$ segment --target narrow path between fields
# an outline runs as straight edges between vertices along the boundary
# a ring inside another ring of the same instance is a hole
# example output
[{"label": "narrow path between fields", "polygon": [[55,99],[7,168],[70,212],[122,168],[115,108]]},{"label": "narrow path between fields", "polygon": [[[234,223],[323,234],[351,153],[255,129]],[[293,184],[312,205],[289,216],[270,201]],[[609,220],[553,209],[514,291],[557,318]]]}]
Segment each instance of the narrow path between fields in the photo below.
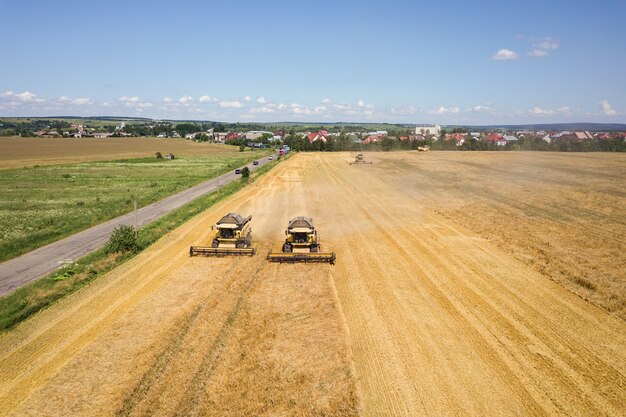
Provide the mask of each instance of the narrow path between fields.
[{"label": "narrow path between fields", "polygon": [[[240,177],[232,171],[192,187],[130,213],[118,217],[42,247],[0,264],[0,296],[7,294],[21,286],[45,275],[69,262],[74,261],[103,246],[107,241],[114,228],[123,224],[128,224],[140,227],[160,218],[187,203],[203,195],[216,190]],[[268,158],[261,158],[256,166],[251,163],[246,166],[253,171],[269,162]]]}]

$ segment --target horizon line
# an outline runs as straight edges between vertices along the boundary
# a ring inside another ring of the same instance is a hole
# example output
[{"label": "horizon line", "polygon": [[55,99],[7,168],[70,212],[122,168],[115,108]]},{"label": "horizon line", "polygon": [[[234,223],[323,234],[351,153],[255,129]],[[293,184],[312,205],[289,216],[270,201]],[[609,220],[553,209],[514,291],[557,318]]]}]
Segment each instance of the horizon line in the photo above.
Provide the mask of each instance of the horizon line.
[{"label": "horizon line", "polygon": [[342,124],[365,125],[384,125],[399,126],[429,124],[443,126],[491,127],[533,126],[544,125],[623,125],[626,129],[626,121],[622,122],[585,122],[581,121],[571,122],[539,122],[500,124],[473,124],[459,123],[455,124],[437,123],[399,122],[395,123],[391,122],[375,121],[362,122],[352,121],[273,121],[269,122],[253,121],[243,121],[241,120],[232,122],[206,119],[187,119],[161,118],[134,116],[110,116],[106,115],[90,116],[64,115],[57,115],[53,116],[0,116],[0,119],[101,119],[119,119],[142,120],[177,122],[221,123],[228,124],[256,124],[260,125],[283,124],[312,124],[325,125]]}]

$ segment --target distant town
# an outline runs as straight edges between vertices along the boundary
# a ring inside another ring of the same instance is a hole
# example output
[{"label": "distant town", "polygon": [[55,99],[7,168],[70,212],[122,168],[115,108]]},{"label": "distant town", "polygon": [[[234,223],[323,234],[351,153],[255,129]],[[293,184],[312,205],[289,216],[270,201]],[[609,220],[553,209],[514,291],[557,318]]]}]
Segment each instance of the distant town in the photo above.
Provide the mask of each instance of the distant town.
[{"label": "distant town", "polygon": [[[330,151],[415,149],[424,146],[437,150],[524,150],[569,151],[626,151],[626,130],[613,131],[508,129],[504,128],[479,128],[447,127],[435,124],[395,125],[353,124],[304,125],[292,124],[250,124],[207,122],[181,122],[152,120],[146,119],[122,121],[87,119],[77,121],[41,118],[0,118],[0,136],[38,137],[43,138],[93,138],[97,139],[133,137],[177,138],[203,142],[209,142],[256,148],[274,147],[287,144],[291,149],[299,151]],[[379,128],[372,130],[373,125]]]}]

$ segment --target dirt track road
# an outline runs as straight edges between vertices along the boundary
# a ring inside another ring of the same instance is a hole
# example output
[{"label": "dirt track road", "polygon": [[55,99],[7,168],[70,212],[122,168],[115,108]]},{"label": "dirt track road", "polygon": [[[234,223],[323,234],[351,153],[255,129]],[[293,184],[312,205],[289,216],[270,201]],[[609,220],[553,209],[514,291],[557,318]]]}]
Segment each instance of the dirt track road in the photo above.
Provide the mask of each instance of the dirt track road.
[{"label": "dirt track road", "polygon": [[[320,415],[423,415],[625,415],[626,396],[626,323],[576,296],[483,239],[425,208],[428,202],[400,189],[375,166],[348,166],[349,154],[298,154],[248,188],[173,231],[147,251],[0,338],[0,415]],[[232,210],[253,215],[253,231],[261,256],[244,259],[188,258],[187,246],[207,241],[211,225],[223,212]],[[279,246],[287,219],[303,213],[314,217],[325,249],[337,251],[338,265],[268,265],[262,254]]]}]

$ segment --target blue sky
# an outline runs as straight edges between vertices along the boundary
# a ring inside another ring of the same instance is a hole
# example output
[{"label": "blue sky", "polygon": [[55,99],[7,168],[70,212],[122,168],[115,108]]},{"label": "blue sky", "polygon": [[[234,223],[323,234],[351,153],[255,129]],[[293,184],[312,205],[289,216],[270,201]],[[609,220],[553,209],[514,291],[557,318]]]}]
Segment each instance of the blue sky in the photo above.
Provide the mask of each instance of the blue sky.
[{"label": "blue sky", "polygon": [[430,122],[486,124],[584,121],[597,122],[626,122],[626,1],[396,1],[374,2],[360,1],[264,2],[242,1],[62,1],[0,0],[0,54],[0,116],[88,115],[118,115],[162,118],[237,121],[360,121],[422,123]]}]

